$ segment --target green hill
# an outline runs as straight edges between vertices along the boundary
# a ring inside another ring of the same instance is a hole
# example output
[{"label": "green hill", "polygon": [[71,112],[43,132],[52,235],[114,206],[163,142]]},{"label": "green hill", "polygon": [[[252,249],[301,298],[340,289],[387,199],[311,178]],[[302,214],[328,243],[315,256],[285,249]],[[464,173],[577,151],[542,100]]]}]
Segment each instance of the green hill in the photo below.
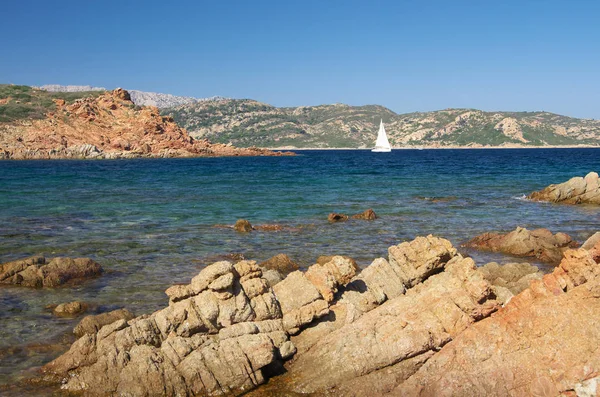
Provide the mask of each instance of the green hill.
[{"label": "green hill", "polygon": [[399,114],[379,105],[351,106],[341,104],[280,108],[248,99],[219,99],[163,109],[162,113],[170,115],[193,136],[207,138],[214,142],[229,143],[239,146],[318,148],[367,148],[373,145],[380,118],[384,121],[390,142],[395,147],[494,146],[600,145],[600,121],[571,118],[546,112],[488,112],[472,109],[449,109],[437,111]]}]

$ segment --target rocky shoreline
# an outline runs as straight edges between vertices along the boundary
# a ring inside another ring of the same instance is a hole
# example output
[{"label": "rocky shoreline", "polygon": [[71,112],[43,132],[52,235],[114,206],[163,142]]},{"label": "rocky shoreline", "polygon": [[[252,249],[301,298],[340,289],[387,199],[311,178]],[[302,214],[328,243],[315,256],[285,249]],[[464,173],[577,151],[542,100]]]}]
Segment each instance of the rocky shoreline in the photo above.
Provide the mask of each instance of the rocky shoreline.
[{"label": "rocky shoreline", "polygon": [[[250,395],[336,395],[343,396],[382,395],[434,396],[511,395],[595,395],[600,378],[600,331],[596,325],[600,311],[600,231],[580,245],[565,233],[518,227],[509,233],[485,233],[466,242],[462,247],[497,252],[547,263],[553,269],[547,274],[529,263],[477,263],[443,238],[430,235],[388,247],[387,258],[376,258],[362,270],[350,256],[322,256],[304,270],[283,253],[261,263],[233,256],[206,266],[186,284],[174,285],[167,289],[168,305],[152,313],[135,316],[126,308],[84,317],[72,332],[77,338],[67,351],[42,367],[40,375],[23,383],[23,390],[33,386],[59,392],[89,395]],[[102,266],[90,259],[33,257],[0,265],[0,283],[33,288],[52,288],[102,275]],[[79,317],[89,306],[84,302],[70,302],[52,308],[56,316]],[[280,230],[277,224],[252,226],[248,220],[240,220],[231,228],[239,233]],[[362,222],[378,218],[371,209],[352,217]],[[349,215],[332,213],[327,222],[348,221]]]},{"label": "rocky shoreline", "polygon": [[[600,336],[593,325],[600,308],[600,243],[596,234],[579,249],[564,249],[561,261],[551,274],[543,275],[534,265],[518,264],[476,266],[473,260],[460,254],[448,240],[430,235],[389,247],[388,258],[378,258],[361,271],[351,258],[339,256],[323,257],[303,272],[284,254],[260,264],[250,260],[216,262],[203,269],[189,284],[171,286],[166,292],[170,303],[163,309],[133,318],[127,310],[85,317],[75,329],[78,338],[67,352],[41,368],[44,374],[30,382],[86,395],[240,395],[254,389],[250,396],[312,393],[326,395],[538,395],[545,390],[568,394],[595,383],[600,363],[594,358]],[[537,232],[544,247],[556,234]],[[267,276],[268,271],[277,273],[277,277]],[[555,358],[548,364],[547,354]]]}]

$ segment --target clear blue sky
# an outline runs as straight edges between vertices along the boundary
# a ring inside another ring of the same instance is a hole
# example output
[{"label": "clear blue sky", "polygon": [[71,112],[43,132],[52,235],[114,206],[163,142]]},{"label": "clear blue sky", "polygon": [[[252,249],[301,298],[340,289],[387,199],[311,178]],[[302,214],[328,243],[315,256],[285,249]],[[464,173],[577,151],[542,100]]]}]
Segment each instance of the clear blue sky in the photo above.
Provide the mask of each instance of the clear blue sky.
[{"label": "clear blue sky", "polygon": [[218,95],[237,98],[252,98],[278,106],[312,105],[339,102],[351,104],[381,104],[399,113],[434,110],[451,107],[468,107],[486,110],[544,110],[577,117],[600,119],[600,1],[590,1],[366,1],[174,1],[176,6],[164,1],[19,1],[3,1],[0,28],[0,82],[31,85],[52,84],[69,84],[127,88],[199,97]]}]

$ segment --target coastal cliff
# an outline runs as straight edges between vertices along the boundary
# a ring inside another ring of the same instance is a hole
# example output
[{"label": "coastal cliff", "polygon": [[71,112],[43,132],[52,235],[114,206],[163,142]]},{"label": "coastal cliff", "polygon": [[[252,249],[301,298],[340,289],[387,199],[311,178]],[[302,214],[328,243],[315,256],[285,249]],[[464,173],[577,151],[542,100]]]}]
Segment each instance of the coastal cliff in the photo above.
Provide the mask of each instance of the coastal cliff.
[{"label": "coastal cliff", "polygon": [[0,159],[106,158],[173,157],[283,155],[266,149],[250,148],[238,148],[224,144],[213,144],[205,139],[195,140],[169,116],[161,116],[156,107],[142,107],[134,104],[129,93],[121,88],[110,91],[92,91],[85,93],[50,93],[23,86],[2,86],[0,102]]}]

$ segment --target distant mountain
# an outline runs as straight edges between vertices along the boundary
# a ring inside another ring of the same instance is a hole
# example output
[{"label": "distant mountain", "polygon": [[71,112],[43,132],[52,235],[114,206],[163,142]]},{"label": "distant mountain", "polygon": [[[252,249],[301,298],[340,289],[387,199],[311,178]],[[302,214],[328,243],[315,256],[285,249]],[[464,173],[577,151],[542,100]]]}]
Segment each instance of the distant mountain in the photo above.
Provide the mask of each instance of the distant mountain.
[{"label": "distant mountain", "polygon": [[[220,97],[200,98],[177,96],[169,94],[139,91],[140,90],[128,90],[129,93],[134,104],[141,106],[155,106],[159,108],[165,108],[205,101],[216,101],[224,99]],[[99,91],[105,91],[107,89],[100,87],[69,85],[44,85],[39,87],[32,87],[51,92],[76,92]]]},{"label": "distant mountain", "polygon": [[176,96],[170,94],[166,94],[140,91],[136,90],[128,90],[131,95],[132,100],[136,105],[145,106],[156,106],[160,109],[206,101],[218,101],[224,99],[220,97],[200,98]]},{"label": "distant mountain", "polygon": [[94,87],[87,85],[82,85],[84,86],[78,85],[44,85],[39,87],[33,86],[32,88],[43,90],[50,92],[76,92],[99,91],[106,91],[106,88],[100,87]]},{"label": "distant mountain", "polygon": [[207,138],[214,142],[231,143],[237,146],[316,148],[367,148],[374,145],[380,119],[384,121],[390,144],[397,147],[439,147],[536,146],[587,145],[600,146],[600,121],[572,118],[546,112],[488,112],[472,109],[448,109],[436,111],[398,114],[380,105],[350,106],[341,104],[280,108],[248,99],[222,99],[218,101],[196,102],[162,110],[163,114],[170,115],[193,136]]}]

